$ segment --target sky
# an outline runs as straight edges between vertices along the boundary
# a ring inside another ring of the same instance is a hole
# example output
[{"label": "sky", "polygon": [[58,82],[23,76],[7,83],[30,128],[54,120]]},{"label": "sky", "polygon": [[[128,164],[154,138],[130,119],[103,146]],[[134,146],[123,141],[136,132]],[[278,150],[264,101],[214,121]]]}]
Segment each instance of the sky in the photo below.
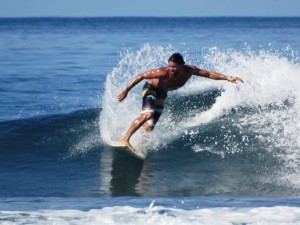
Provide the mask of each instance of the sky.
[{"label": "sky", "polygon": [[300,17],[300,0],[0,0],[0,17],[103,17],[126,16],[169,17],[203,17],[234,16],[256,16],[269,17],[292,16]]}]

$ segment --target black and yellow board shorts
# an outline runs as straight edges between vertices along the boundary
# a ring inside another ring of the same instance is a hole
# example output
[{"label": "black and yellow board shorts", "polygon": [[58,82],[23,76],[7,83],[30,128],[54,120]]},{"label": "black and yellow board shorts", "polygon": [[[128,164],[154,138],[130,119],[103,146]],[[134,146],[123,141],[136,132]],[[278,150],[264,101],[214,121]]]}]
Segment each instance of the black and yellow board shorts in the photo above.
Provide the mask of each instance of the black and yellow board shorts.
[{"label": "black and yellow board shorts", "polygon": [[167,95],[167,92],[165,92],[151,85],[150,83],[146,82],[143,88],[142,93],[143,100],[142,105],[142,110],[141,114],[149,112],[152,112],[154,117],[153,119],[146,121],[148,122],[150,126],[154,127],[162,113]]}]

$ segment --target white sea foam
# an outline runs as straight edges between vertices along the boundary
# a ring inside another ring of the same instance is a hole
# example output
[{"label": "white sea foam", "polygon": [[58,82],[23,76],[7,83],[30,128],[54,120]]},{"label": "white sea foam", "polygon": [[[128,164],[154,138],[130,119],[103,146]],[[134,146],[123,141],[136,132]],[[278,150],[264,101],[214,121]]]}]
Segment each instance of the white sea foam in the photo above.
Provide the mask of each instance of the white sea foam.
[{"label": "white sea foam", "polygon": [[[299,167],[300,163],[300,143],[299,145],[300,129],[300,69],[299,64],[296,63],[297,59],[284,57],[277,53],[273,53],[266,51],[261,51],[257,53],[249,52],[243,54],[232,50],[225,52],[221,52],[216,49],[211,49],[209,54],[205,56],[205,63],[213,66],[216,70],[224,72],[226,74],[232,74],[241,77],[246,83],[238,85],[222,82],[222,87],[223,91],[211,108],[206,111],[197,113],[193,119],[188,119],[182,123],[182,127],[198,126],[201,124],[208,123],[228,114],[233,109],[238,109],[240,107],[249,108],[257,112],[242,115],[232,120],[233,126],[238,127],[241,133],[248,132],[257,135],[257,140],[264,144],[266,150],[273,153],[274,156],[285,162],[285,166],[284,174],[281,176],[282,182],[288,182],[296,187],[300,187],[300,184],[297,178],[300,173]],[[232,147],[231,151],[239,151]],[[248,141],[247,136],[244,136],[245,141]]]},{"label": "white sea foam", "polygon": [[[209,54],[205,55],[205,63],[216,70],[225,74],[229,74],[242,78],[245,82],[244,84],[234,85],[227,82],[221,82],[218,87],[215,81],[208,80],[212,87],[220,88],[224,89],[221,96],[216,99],[216,103],[207,111],[199,113],[192,121],[188,121],[188,125],[195,125],[203,123],[207,123],[223,115],[233,108],[240,106],[246,106],[255,107],[259,106],[264,107],[272,104],[281,105],[287,100],[292,98],[299,102],[299,94],[300,66],[283,57],[264,51],[257,53],[250,52],[242,54],[242,53],[231,50],[227,52],[221,52],[216,49],[211,49]],[[201,80],[193,82],[193,86],[198,88],[199,92],[201,89]]]},{"label": "white sea foam", "polygon": [[233,208],[226,207],[197,209],[193,210],[187,210],[172,208],[168,208],[152,205],[147,208],[137,208],[126,206],[109,207],[101,209],[93,209],[88,211],[74,210],[50,210],[28,211],[1,211],[0,216],[1,224],[5,225],[22,224],[37,224],[52,225],[57,224],[62,225],[75,224],[100,224],[104,225],[125,224],[159,224],[163,225],[174,224],[198,224],[224,225],[231,224],[270,224],[274,225],[295,224],[300,224],[300,207],[294,207],[283,206],[267,207]]},{"label": "white sea foam", "polygon": [[[194,118],[183,122],[183,127],[198,126],[205,123],[209,123],[217,119],[230,113],[230,109],[237,109],[240,107],[247,107],[256,110],[256,113],[245,114],[237,117],[232,120],[233,126],[238,128],[241,134],[246,133],[257,136],[256,140],[263,144],[265,149],[270,152],[276,158],[284,163],[278,170],[277,181],[289,186],[300,188],[299,178],[300,170],[300,146],[299,142],[300,132],[300,103],[300,67],[296,62],[298,58],[290,58],[284,57],[279,54],[266,51],[261,51],[257,53],[249,52],[243,54],[235,51],[221,52],[216,49],[211,49],[209,55],[207,53],[205,62],[218,70],[227,74],[231,74],[239,76],[246,82],[241,85],[233,85],[229,83],[222,83],[223,92],[216,100],[215,104],[208,110],[197,114]],[[229,152],[239,152],[239,147],[231,146]],[[243,141],[248,142],[248,136],[244,134]],[[250,145],[255,143],[244,143]]]},{"label": "white sea foam", "polygon": [[[205,111],[199,111],[196,107],[182,117],[179,122],[174,117],[167,100],[165,110],[155,130],[149,136],[153,149],[157,149],[173,140],[185,135],[194,135],[195,131],[189,130],[193,127],[198,127],[202,124],[208,124],[222,117],[230,114],[232,109],[249,108],[252,112],[237,116],[232,122],[232,126],[237,127],[242,135],[246,130],[257,136],[257,140],[269,144],[265,149],[269,151],[281,150],[273,153],[287,163],[283,166],[290,171],[281,176],[285,183],[287,180],[298,188],[300,184],[296,178],[300,173],[300,121],[300,68],[297,54],[288,49],[292,53],[268,51],[263,50],[256,52],[247,49],[240,52],[235,50],[221,51],[216,48],[212,48],[204,51],[203,56],[199,57],[185,53],[187,63],[194,64],[201,68],[212,70],[242,78],[245,82],[236,85],[225,81],[218,81],[195,77],[182,88],[169,94],[169,99],[173,96],[188,95],[195,93],[202,93],[211,89],[223,90],[211,108]],[[138,52],[126,52],[122,54],[119,63],[107,77],[103,102],[103,106],[100,118],[100,127],[102,139],[107,143],[118,139],[140,112],[141,102],[141,84],[132,89],[126,100],[120,104],[117,100],[117,95],[132,79],[135,75],[141,72],[166,65],[169,55],[176,51],[171,47],[165,48],[157,46],[144,45]],[[233,153],[239,151],[239,144],[229,149]],[[248,135],[243,135],[243,142],[249,142]],[[133,137],[132,142],[138,141],[138,133]],[[194,116],[189,117],[189,113]]]}]

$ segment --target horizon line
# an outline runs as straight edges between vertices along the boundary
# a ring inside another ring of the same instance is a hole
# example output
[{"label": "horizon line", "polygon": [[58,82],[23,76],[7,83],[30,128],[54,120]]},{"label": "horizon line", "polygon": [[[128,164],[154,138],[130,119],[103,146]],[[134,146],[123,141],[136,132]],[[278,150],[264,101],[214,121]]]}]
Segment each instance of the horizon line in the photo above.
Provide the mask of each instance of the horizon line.
[{"label": "horizon line", "polygon": [[75,18],[73,19],[82,18],[300,18],[300,16],[0,16],[0,19],[21,19],[40,18],[71,18],[69,19]]}]

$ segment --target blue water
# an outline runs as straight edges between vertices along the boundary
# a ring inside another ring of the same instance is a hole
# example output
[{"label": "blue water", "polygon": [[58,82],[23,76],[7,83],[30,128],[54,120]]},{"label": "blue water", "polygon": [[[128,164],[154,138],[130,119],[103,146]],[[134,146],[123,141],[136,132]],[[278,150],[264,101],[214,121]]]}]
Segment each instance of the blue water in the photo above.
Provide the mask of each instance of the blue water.
[{"label": "blue water", "polygon": [[[0,220],[7,224],[50,224],[52,217],[61,223],[94,224],[99,220],[106,224],[138,223],[141,216],[148,222],[156,221],[162,224],[200,224],[201,218],[207,223],[248,224],[262,221],[268,224],[299,224],[300,194],[299,170],[300,160],[300,90],[299,85],[300,77],[299,54],[300,18],[35,18],[7,19],[1,18],[0,23],[0,214]],[[187,63],[194,64],[201,68],[239,76],[244,80],[245,84],[233,85],[224,81],[214,81],[202,78],[194,78],[183,88],[170,94],[163,114],[154,132],[147,137],[153,142],[147,159],[143,162],[114,150],[107,145],[107,137],[119,136],[139,113],[141,84],[133,89],[124,103],[119,103],[115,97],[137,73],[166,65],[168,57],[174,52],[181,52]],[[285,214],[286,206],[291,215],[279,219],[261,217],[250,210],[270,210],[268,215]],[[209,210],[222,216],[216,218],[194,210]],[[231,220],[225,216],[237,211],[243,215],[243,219],[233,216]],[[127,207],[138,209],[131,217],[126,217],[132,209]],[[96,215],[107,215],[105,222]],[[123,219],[113,219],[118,216],[120,212]],[[66,210],[75,210],[70,216]],[[218,212],[220,206],[223,211]]]}]

